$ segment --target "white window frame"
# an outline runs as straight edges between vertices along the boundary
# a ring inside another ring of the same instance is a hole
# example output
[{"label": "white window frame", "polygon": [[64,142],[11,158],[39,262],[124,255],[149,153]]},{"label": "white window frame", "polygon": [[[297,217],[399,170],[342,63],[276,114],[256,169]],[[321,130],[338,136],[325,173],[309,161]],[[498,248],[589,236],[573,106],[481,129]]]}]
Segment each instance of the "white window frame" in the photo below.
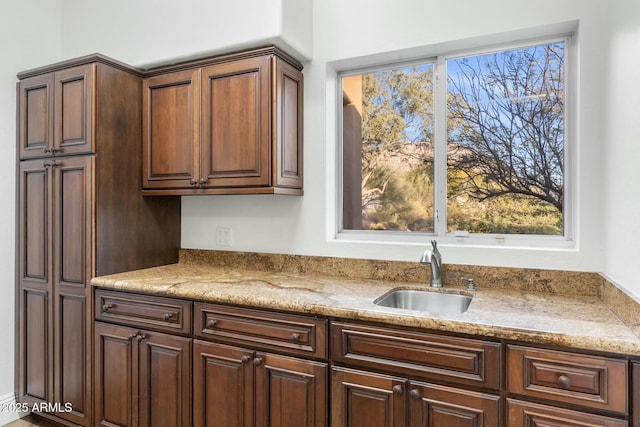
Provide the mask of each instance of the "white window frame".
[{"label": "white window frame", "polygon": [[[423,244],[431,238],[437,238],[440,243],[451,246],[482,247],[500,247],[524,249],[577,249],[578,242],[577,235],[576,164],[577,154],[577,89],[578,83],[576,35],[572,31],[539,37],[532,37],[516,42],[502,42],[480,45],[471,41],[468,47],[457,47],[446,51],[440,46],[436,52],[393,61],[387,59],[390,55],[375,56],[367,59],[360,58],[352,64],[343,61],[335,66],[337,143],[336,150],[336,196],[335,240],[347,242],[398,243],[410,243]],[[446,111],[447,81],[446,60],[459,57],[477,55],[557,42],[565,43],[564,60],[565,85],[564,200],[563,218],[564,232],[562,236],[509,234],[485,234],[471,233],[467,236],[447,232],[446,216],[441,214],[447,209],[446,192],[447,188],[446,153]],[[342,77],[395,67],[417,64],[433,63],[435,75],[434,160],[434,232],[411,232],[388,230],[343,230],[343,207],[342,182],[343,170],[342,147]]]}]

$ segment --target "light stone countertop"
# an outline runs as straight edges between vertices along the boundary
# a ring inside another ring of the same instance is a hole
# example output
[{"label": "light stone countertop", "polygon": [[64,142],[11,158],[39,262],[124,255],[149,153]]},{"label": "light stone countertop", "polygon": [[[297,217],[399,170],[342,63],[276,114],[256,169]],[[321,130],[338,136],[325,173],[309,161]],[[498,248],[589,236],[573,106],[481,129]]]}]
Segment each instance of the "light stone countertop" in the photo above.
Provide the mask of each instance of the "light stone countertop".
[{"label": "light stone countertop", "polygon": [[[439,314],[382,307],[374,304],[374,300],[395,288],[416,289],[429,289],[424,285],[415,283],[263,271],[240,269],[229,267],[179,263],[163,266],[94,278],[91,285],[111,289],[269,309],[337,318],[368,321],[386,324],[536,343],[560,345],[581,349],[640,356],[640,338],[626,325],[596,296],[563,295],[528,291],[483,288],[480,282],[468,310],[461,314]],[[445,292],[465,293],[464,288],[445,285]]]}]

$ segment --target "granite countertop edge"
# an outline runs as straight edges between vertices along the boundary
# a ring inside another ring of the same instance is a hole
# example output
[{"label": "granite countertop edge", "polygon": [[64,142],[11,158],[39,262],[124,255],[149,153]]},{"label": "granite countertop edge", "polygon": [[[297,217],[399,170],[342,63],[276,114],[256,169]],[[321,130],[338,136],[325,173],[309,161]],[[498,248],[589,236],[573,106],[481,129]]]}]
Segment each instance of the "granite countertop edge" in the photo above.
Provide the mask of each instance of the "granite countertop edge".
[{"label": "granite countertop edge", "polygon": [[[91,283],[95,287],[214,303],[230,304],[345,320],[367,321],[390,326],[406,327],[538,344],[564,346],[577,349],[635,356],[640,356],[640,338],[608,309],[599,298],[555,295],[547,295],[542,293],[499,289],[480,289],[472,293],[474,298],[466,313],[458,314],[436,314],[381,307],[374,304],[374,300],[394,289],[428,289],[427,286],[411,283],[323,276],[240,270],[224,267],[173,264],[94,278]],[[458,287],[445,287],[441,292],[470,294],[465,289]]]}]

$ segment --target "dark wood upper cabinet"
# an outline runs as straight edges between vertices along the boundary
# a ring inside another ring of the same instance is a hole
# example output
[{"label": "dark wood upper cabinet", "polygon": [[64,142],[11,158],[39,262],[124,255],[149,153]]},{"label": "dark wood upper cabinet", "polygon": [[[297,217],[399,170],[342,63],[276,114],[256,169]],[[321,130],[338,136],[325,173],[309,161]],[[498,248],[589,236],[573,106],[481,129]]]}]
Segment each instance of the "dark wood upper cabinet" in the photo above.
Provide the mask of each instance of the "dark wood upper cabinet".
[{"label": "dark wood upper cabinet", "polygon": [[95,151],[93,143],[93,123],[92,116],[95,108],[94,101],[94,86],[97,64],[86,64],[22,80],[19,84],[20,110],[19,115],[19,151],[21,159],[37,158],[49,155],[61,155],[91,153]]},{"label": "dark wood upper cabinet", "polygon": [[73,411],[52,414],[68,423],[85,426],[93,424],[92,375],[92,325],[93,309],[90,279],[95,276],[176,262],[180,239],[180,199],[175,197],[165,198],[143,197],[141,193],[141,98],[142,76],[138,71],[100,55],[92,55],[20,73],[18,87],[18,175],[17,240],[16,244],[17,264],[16,297],[17,303],[16,388],[18,401],[28,403],[71,403]]},{"label": "dark wood upper cabinet", "polygon": [[202,69],[202,128],[201,177],[205,180],[202,187],[259,186],[270,186],[272,177],[269,170],[271,149],[270,144],[269,122],[270,76],[271,57],[265,56],[213,65]]},{"label": "dark wood upper cabinet", "polygon": [[199,156],[200,87],[199,70],[186,70],[145,79],[143,83],[143,152],[143,172],[145,188],[180,188],[189,187],[191,182],[199,176],[199,166],[195,160]]},{"label": "dark wood upper cabinet", "polygon": [[302,194],[302,106],[303,86],[302,65],[275,48],[264,48],[182,64],[152,71],[144,81],[143,98],[143,184],[145,194],[169,195],[210,194],[250,194],[254,193]]}]

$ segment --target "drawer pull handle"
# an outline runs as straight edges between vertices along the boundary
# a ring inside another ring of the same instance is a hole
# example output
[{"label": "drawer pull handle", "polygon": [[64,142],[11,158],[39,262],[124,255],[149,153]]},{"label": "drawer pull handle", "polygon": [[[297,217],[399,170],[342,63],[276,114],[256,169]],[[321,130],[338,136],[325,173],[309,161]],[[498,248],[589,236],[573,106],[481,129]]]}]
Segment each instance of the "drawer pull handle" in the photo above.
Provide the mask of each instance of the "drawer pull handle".
[{"label": "drawer pull handle", "polygon": [[165,313],[163,316],[163,320],[166,321],[168,321],[172,319],[173,315],[170,313]]},{"label": "drawer pull handle", "polygon": [[208,329],[212,329],[216,327],[217,321],[215,319],[211,319],[206,322],[206,328]]},{"label": "drawer pull handle", "polygon": [[410,397],[413,399],[420,399],[421,397],[420,392],[418,389],[414,389],[410,391]]},{"label": "drawer pull handle", "polygon": [[300,340],[300,334],[296,333],[293,333],[291,336],[291,341],[295,342],[293,343],[298,343]]},{"label": "drawer pull handle", "polygon": [[249,355],[244,355],[240,360],[242,364],[245,364],[249,362],[251,358]]},{"label": "drawer pull handle", "polygon": [[263,360],[261,357],[256,357],[253,361],[253,362],[255,366],[259,366],[263,364],[264,361]]},{"label": "drawer pull handle", "polygon": [[392,389],[393,393],[397,395],[402,395],[403,391],[403,389],[401,385],[396,385],[392,387]]},{"label": "drawer pull handle", "polygon": [[570,378],[564,375],[560,375],[557,379],[556,383],[560,388],[564,389],[568,389],[572,386],[571,380]]},{"label": "drawer pull handle", "polygon": [[113,309],[113,305],[109,304],[107,304],[105,303],[102,307],[103,311],[105,312],[111,309],[112,307]]}]

